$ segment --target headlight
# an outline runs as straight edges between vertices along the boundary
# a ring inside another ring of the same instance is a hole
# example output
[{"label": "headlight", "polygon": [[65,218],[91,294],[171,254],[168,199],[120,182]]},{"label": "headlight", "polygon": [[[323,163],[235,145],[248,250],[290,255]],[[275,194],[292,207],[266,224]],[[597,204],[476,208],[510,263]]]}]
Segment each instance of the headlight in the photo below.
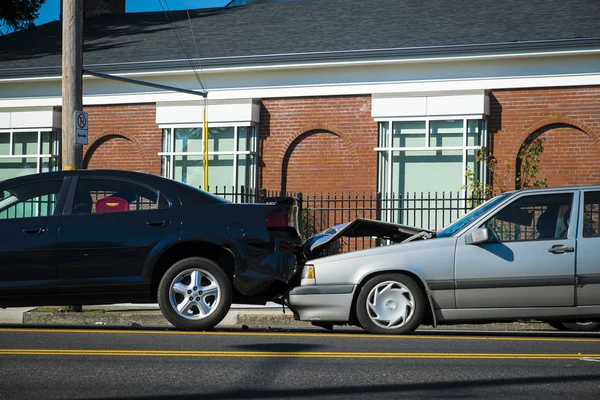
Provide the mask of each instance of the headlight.
[{"label": "headlight", "polygon": [[315,269],[314,265],[310,264],[306,264],[304,267],[301,278],[301,284],[302,286],[307,285],[316,285],[315,273]]}]

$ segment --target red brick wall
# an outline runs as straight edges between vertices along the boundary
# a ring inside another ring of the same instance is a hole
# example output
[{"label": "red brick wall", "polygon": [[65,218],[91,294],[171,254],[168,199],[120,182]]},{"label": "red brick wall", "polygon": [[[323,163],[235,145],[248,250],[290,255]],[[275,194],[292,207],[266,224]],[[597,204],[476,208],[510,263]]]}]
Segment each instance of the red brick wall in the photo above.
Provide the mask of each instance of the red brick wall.
[{"label": "red brick wall", "polygon": [[[259,143],[258,186],[273,190],[285,190],[289,192],[371,193],[376,191],[377,157],[373,148],[377,146],[377,124],[371,116],[371,96],[341,96],[337,97],[274,99],[262,100]],[[541,158],[541,171],[537,178],[547,178],[550,186],[573,184],[600,184],[600,87],[506,90],[491,91],[491,115],[489,120],[490,142],[493,153],[501,160],[508,160],[512,170],[510,186],[514,187],[514,172],[519,149],[530,135],[540,135],[545,138],[545,151]],[[160,174],[161,132],[155,121],[155,104],[134,104],[130,105],[84,107],[89,114],[90,145],[85,147],[84,159],[90,168],[115,168]]]},{"label": "red brick wall", "polygon": [[[507,160],[513,171],[515,171],[518,151],[530,134],[544,138],[544,152],[540,158],[540,171],[537,178],[547,178],[549,186],[592,184],[600,184],[600,87],[574,87],[568,88],[530,89],[516,90],[494,90],[491,94],[491,114],[488,127],[491,134],[491,143],[492,151],[500,161]],[[514,188],[514,172],[509,183]]]},{"label": "red brick wall", "polygon": [[89,114],[89,145],[84,147],[84,167],[91,169],[105,168],[136,171],[160,174],[160,159],[157,154],[161,149],[161,132],[156,123],[156,109],[155,104],[132,104],[130,105],[95,106],[88,106],[83,109]]},{"label": "red brick wall", "polygon": [[376,154],[373,149],[377,146],[377,124],[371,116],[371,96],[342,96],[336,97],[281,99],[263,100],[261,110],[259,151],[262,156],[259,161],[258,185],[271,190],[285,190],[289,192],[331,192],[370,193],[376,191]]}]

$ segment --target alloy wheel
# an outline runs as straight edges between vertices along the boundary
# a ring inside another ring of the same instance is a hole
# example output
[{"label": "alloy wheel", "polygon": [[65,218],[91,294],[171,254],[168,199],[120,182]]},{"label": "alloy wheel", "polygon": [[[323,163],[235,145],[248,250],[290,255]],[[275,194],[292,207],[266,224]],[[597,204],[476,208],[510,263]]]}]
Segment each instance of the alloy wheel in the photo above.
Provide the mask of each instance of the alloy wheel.
[{"label": "alloy wheel", "polygon": [[218,307],[221,300],[221,288],[216,278],[210,273],[202,269],[196,268],[192,268],[183,271],[176,276],[172,281],[169,288],[169,297],[172,308],[179,315],[187,319],[194,320],[199,320],[204,319],[213,314]]}]

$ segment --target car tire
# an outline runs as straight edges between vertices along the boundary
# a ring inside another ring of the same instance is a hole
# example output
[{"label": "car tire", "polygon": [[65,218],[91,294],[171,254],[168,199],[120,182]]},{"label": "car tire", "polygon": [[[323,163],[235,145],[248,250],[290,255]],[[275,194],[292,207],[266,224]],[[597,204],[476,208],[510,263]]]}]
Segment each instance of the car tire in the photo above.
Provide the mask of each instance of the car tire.
[{"label": "car tire", "polygon": [[169,268],[160,281],[157,294],[158,302],[162,313],[167,320],[176,327],[185,330],[206,330],[214,328],[226,315],[230,309],[232,298],[232,289],[230,280],[217,263],[206,258],[194,257],[179,261]]},{"label": "car tire", "polygon": [[600,331],[600,322],[576,322],[568,323],[552,322],[548,322],[549,325],[558,330],[563,331]]},{"label": "car tire", "polygon": [[371,333],[380,334],[405,334],[413,332],[422,323],[427,305],[425,295],[415,280],[408,276],[400,274],[386,274],[377,276],[369,280],[362,288],[357,298],[356,305],[356,316],[362,328]]}]

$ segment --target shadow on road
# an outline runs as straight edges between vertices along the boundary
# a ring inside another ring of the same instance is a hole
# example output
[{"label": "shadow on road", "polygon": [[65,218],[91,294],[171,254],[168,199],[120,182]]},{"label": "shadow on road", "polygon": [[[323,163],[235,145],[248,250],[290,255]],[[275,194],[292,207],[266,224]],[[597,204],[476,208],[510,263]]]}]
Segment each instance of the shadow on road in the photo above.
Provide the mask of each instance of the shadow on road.
[{"label": "shadow on road", "polygon": [[[475,381],[455,381],[394,384],[370,386],[351,386],[316,388],[288,389],[236,389],[224,392],[201,392],[197,394],[187,395],[151,396],[147,397],[126,397],[130,400],[137,399],[158,399],[167,398],[177,400],[189,400],[203,398],[222,400],[229,399],[258,399],[281,398],[311,398],[335,396],[353,396],[363,398],[370,396],[390,395],[395,393],[418,392],[420,396],[440,398],[450,398],[454,397],[465,398],[464,390],[480,389],[483,391],[471,391],[466,395],[479,398],[486,393],[488,389],[513,389],[517,386],[569,383],[596,383],[600,378],[600,374],[593,374],[589,375],[577,375],[558,377],[535,377],[479,380]],[[456,393],[452,394],[449,390],[455,391],[461,389],[462,394]],[[521,391],[521,395],[526,395],[526,391]]]}]

